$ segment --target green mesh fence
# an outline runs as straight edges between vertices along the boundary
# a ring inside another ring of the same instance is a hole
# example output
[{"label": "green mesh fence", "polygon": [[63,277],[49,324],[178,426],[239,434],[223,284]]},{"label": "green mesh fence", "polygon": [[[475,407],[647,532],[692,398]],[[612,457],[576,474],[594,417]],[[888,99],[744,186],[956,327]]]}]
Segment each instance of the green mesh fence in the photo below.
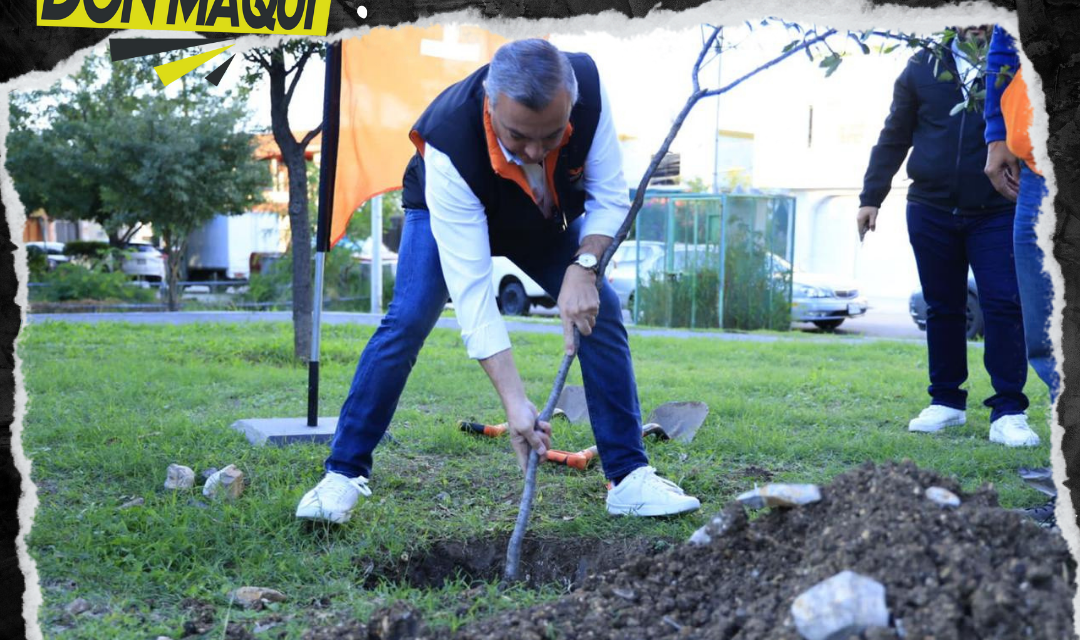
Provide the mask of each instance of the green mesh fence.
[{"label": "green mesh fence", "polygon": [[757,195],[666,193],[648,192],[633,229],[616,254],[609,279],[637,324],[670,327],[785,330],[790,326],[792,266],[795,206],[794,197]]}]

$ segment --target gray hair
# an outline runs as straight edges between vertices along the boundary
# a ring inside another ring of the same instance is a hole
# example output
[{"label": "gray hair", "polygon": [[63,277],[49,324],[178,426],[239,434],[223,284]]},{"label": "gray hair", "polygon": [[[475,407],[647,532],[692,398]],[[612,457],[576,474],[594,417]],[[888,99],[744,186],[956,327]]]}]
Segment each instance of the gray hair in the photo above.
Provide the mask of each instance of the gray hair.
[{"label": "gray hair", "polygon": [[566,89],[570,96],[572,104],[576,103],[578,95],[578,84],[573,69],[567,56],[547,41],[539,39],[527,39],[507,43],[497,50],[490,64],[484,87],[490,106],[494,109],[499,95],[504,95],[533,111],[540,111],[548,106],[560,88]]}]

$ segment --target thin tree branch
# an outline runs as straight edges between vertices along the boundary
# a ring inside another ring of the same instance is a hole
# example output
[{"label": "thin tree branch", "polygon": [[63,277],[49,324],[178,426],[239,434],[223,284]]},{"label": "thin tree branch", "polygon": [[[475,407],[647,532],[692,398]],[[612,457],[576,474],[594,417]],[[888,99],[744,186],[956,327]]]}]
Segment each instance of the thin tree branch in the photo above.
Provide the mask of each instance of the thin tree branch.
[{"label": "thin tree branch", "polygon": [[305,149],[312,139],[321,132],[323,127],[324,123],[320,122],[317,126],[308,132],[298,143],[301,149]]},{"label": "thin tree branch", "polygon": [[315,46],[306,46],[304,51],[293,66],[286,73],[286,77],[291,73],[295,73],[291,80],[285,95],[286,103],[291,103],[291,99],[295,88],[302,74],[303,69],[311,55],[316,51]]}]

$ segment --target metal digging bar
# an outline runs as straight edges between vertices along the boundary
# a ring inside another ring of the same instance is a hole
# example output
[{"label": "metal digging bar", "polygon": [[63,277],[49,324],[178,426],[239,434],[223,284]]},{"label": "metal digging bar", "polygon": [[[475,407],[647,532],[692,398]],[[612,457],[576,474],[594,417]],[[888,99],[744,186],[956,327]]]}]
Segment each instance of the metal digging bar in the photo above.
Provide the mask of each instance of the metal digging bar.
[{"label": "metal digging bar", "polygon": [[[597,274],[597,289],[602,288],[606,266],[617,248],[626,237],[644,201],[644,195],[648,184],[678,133],[686,117],[699,100],[725,93],[761,71],[771,67],[790,56],[828,38],[837,32],[832,29],[823,34],[807,38],[799,45],[751,71],[723,87],[710,90],[700,88],[698,77],[703,60],[715,43],[721,31],[722,27],[714,27],[712,33],[705,41],[692,70],[693,91],[672,125],[666,138],[652,159],[637,188],[634,199],[626,217],[613,240],[600,259]],[[534,449],[529,455],[524,486],[515,527],[509,542],[503,582],[510,583],[519,581],[519,570],[521,546],[528,523],[535,491],[538,456]],[[550,421],[557,401],[563,389],[571,365],[574,360],[580,340],[580,333],[575,326],[573,337],[575,355],[565,355],[557,374],[547,402],[538,417],[538,422]]]}]

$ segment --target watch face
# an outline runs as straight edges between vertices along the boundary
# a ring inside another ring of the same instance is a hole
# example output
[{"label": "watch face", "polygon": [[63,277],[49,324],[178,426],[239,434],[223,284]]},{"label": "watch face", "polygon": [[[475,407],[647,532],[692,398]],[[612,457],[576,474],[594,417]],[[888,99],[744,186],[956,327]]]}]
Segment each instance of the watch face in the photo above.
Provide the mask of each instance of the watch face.
[{"label": "watch face", "polygon": [[576,258],[575,263],[585,268],[593,268],[597,265],[598,261],[595,255],[586,253],[580,255]]}]

